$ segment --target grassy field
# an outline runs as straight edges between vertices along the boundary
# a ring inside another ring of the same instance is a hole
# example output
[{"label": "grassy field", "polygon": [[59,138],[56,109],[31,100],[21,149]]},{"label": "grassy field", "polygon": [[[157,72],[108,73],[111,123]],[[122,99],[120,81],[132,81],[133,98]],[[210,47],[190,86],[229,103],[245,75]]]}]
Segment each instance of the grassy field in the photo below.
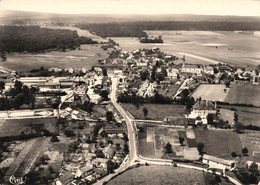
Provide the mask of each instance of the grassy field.
[{"label": "grassy field", "polygon": [[251,104],[255,106],[260,106],[260,86],[252,85],[232,85],[230,90],[225,100],[225,102],[229,102],[231,104]]},{"label": "grassy field", "polygon": [[[229,88],[226,88],[225,85],[215,85],[201,84],[195,91],[192,95],[195,99],[196,101],[196,99],[201,97],[203,101],[204,100],[219,101],[223,102],[228,94]],[[227,91],[225,94],[224,89],[227,89]]]},{"label": "grassy field", "polygon": [[[55,127],[57,120],[56,118],[38,118],[36,119],[19,119],[5,120],[5,121],[0,128],[0,137],[15,136],[21,135],[21,131],[23,131],[26,127],[34,125],[44,125],[44,128],[50,131],[50,132],[54,132],[55,131]],[[2,122],[2,120],[0,120],[1,124]]]},{"label": "grassy field", "polygon": [[127,110],[137,119],[145,119],[143,112],[143,108],[145,107],[149,110],[148,111],[147,119],[156,120],[163,120],[166,116],[170,116],[183,117],[183,114],[185,114],[185,105],[166,104],[144,104],[139,106],[141,107],[137,108],[134,104],[126,103],[122,103],[123,107]]},{"label": "grassy field", "polygon": [[[68,67],[77,68],[89,68],[94,65],[98,65],[98,60],[101,60],[107,58],[107,52],[100,48],[102,45],[81,45],[81,50],[74,50],[63,52],[53,51],[44,53],[32,54],[31,53],[25,54],[13,53],[7,56],[7,61],[1,64],[2,67],[12,70],[19,71],[29,71],[33,69],[38,69],[43,66],[45,68],[55,67],[70,68]],[[69,56],[76,57],[72,59],[68,58]]]},{"label": "grassy field", "polygon": [[233,108],[238,113],[239,117],[239,122],[241,122],[244,126],[252,124],[253,125],[260,126],[260,108],[252,107],[247,107],[231,105],[218,105],[220,108],[229,109]]},{"label": "grassy field", "polygon": [[203,143],[205,147],[204,148],[204,152],[205,150],[206,154],[215,156],[223,158],[230,159],[232,158],[231,155],[232,152],[236,152],[237,154],[241,154],[242,147],[240,139],[238,134],[234,132],[223,131],[207,130],[203,130],[195,129],[194,132],[196,137],[197,143]]},{"label": "grassy field", "polygon": [[205,185],[205,182],[204,177],[202,172],[190,169],[180,168],[176,168],[168,166],[152,166],[154,165],[146,167],[141,167],[134,169],[128,171],[118,176],[109,182],[108,185],[140,185],[138,184],[147,185],[181,185],[187,184],[200,185]]},{"label": "grassy field", "polygon": [[[232,31],[219,31],[215,32],[205,31],[171,31],[169,30],[165,31],[147,30],[148,36],[155,36],[162,35],[164,42],[163,44],[145,44],[139,43],[138,39],[129,37],[125,38],[114,37],[112,39],[119,43],[122,48],[129,51],[134,49],[143,48],[149,48],[158,47],[166,53],[172,54],[181,57],[184,55],[180,53],[186,53],[202,57],[213,59],[221,62],[245,66],[249,66],[256,65],[260,63],[259,45],[260,37],[253,33],[249,34],[242,34],[236,33]],[[187,63],[199,63],[208,64],[212,62],[203,60],[190,56],[185,58]]]}]

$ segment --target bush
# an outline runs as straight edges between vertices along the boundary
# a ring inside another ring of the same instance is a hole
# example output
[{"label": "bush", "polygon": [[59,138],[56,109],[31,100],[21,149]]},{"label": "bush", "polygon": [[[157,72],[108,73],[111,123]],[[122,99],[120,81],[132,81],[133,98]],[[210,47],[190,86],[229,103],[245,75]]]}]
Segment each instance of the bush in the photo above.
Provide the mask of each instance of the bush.
[{"label": "bush", "polygon": [[237,156],[236,152],[232,152],[231,155],[233,157],[237,157]]},{"label": "bush", "polygon": [[53,135],[51,139],[51,142],[59,142],[59,140],[57,136],[55,135]]},{"label": "bush", "polygon": [[74,134],[73,130],[65,130],[64,134],[68,137],[71,137],[75,136],[75,132]]}]

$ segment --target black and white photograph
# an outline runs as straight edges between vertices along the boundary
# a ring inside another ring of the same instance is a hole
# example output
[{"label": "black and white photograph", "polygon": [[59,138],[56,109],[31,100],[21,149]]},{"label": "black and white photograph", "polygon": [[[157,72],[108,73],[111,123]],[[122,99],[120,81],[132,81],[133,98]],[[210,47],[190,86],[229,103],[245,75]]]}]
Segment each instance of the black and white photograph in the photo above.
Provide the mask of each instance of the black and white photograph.
[{"label": "black and white photograph", "polygon": [[0,0],[0,185],[167,185],[260,185],[260,18],[260,0]]}]

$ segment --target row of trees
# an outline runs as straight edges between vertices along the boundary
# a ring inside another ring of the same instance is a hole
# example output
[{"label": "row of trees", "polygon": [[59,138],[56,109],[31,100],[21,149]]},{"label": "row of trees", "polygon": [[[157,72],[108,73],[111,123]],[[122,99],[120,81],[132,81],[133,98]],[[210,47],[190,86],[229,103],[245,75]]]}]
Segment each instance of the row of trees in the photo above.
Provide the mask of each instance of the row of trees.
[{"label": "row of trees", "polygon": [[[21,52],[25,51],[32,52],[37,52],[46,50],[51,49],[56,49],[60,50],[65,51],[65,49],[74,49],[80,46],[80,44],[96,44],[99,42],[94,41],[90,38],[84,37],[79,37],[76,31],[67,30],[63,29],[54,29],[42,28],[39,26],[0,26],[0,51],[2,51],[2,56],[4,56],[4,51],[9,53],[10,52]],[[4,60],[4,57],[1,58]]]},{"label": "row of trees", "polygon": [[173,102],[171,98],[169,97],[165,97],[157,92],[156,92],[154,96],[150,97],[136,96],[121,94],[118,97],[118,102],[127,103],[133,103],[137,104],[148,103],[154,103],[167,104],[171,104]]}]

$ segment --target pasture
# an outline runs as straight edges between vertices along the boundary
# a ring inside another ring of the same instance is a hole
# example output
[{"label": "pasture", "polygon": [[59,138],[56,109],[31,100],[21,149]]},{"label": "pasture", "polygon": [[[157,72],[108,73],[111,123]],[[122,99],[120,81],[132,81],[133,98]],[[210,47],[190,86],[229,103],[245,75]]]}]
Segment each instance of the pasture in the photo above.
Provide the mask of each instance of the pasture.
[{"label": "pasture", "polygon": [[21,71],[23,72],[32,70],[33,69],[39,69],[40,67],[49,68],[53,67],[66,68],[89,68],[93,66],[98,64],[98,60],[106,59],[108,55],[107,56],[107,52],[100,48],[102,46],[99,44],[95,45],[81,45],[79,51],[78,49],[74,50],[70,50],[65,52],[53,51],[41,53],[34,54],[30,53],[23,53],[25,54],[17,53],[12,53],[7,56],[7,60],[1,64],[2,67],[10,70]]},{"label": "pasture", "polygon": [[231,104],[250,104],[256,106],[260,106],[260,86],[254,85],[249,85],[245,84],[247,85],[232,85],[225,100],[225,102],[227,102]]},{"label": "pasture", "polygon": [[122,106],[133,115],[134,118],[139,119],[145,119],[143,111],[144,106],[145,107],[148,109],[148,113],[146,119],[154,120],[158,120],[162,121],[166,116],[170,116],[183,117],[183,114],[184,116],[186,110],[185,105],[166,104],[150,104],[152,103],[143,104],[138,107],[137,108],[134,104],[128,103],[122,103]]},{"label": "pasture", "polygon": [[[243,124],[244,126],[252,124],[250,125],[253,125],[260,126],[260,108],[254,107],[247,107],[231,105],[218,105],[222,110],[225,109],[231,109],[236,110],[236,111],[238,114],[239,122]],[[232,115],[234,114],[230,115],[230,116],[233,121],[234,116]]]},{"label": "pasture", "polygon": [[225,131],[209,130],[203,130],[195,129],[194,131],[196,138],[197,143],[203,143],[205,147],[204,148],[204,152],[205,150],[206,154],[216,156],[222,158],[228,159],[232,159],[231,154],[232,152],[236,152],[236,154],[241,154],[242,148],[241,142],[238,134],[234,132]]},{"label": "pasture", "polygon": [[138,184],[147,185],[159,185],[157,184],[166,185],[170,185],[174,184],[175,185],[194,184],[205,185],[205,181],[204,177],[203,172],[191,169],[181,168],[175,168],[171,166],[156,166],[153,165],[149,166],[144,166],[137,168],[129,170],[120,175],[108,182],[108,185],[140,185]]},{"label": "pasture", "polygon": [[260,64],[259,44],[260,38],[257,34],[251,33],[244,34],[242,33],[230,31],[218,31],[214,32],[206,31],[176,31],[164,30],[166,31],[147,30],[146,33],[150,36],[156,36],[162,35],[164,42],[163,44],[139,43],[138,38],[122,37],[112,37],[112,39],[119,43],[120,47],[128,51],[144,48],[150,49],[154,47],[158,47],[166,53],[175,55],[179,57],[183,57],[183,53],[187,53],[186,62],[189,63],[193,63],[212,64],[213,61],[209,60],[205,60],[205,58],[211,59],[218,62],[222,62],[242,66],[254,66]]},{"label": "pasture", "polygon": [[[225,99],[230,89],[231,88],[226,88],[225,85],[217,85],[201,84],[195,91],[191,96],[194,97],[195,100],[201,97],[202,100],[206,100],[217,101],[223,102]],[[224,89],[226,89],[226,92],[224,92]]]}]

